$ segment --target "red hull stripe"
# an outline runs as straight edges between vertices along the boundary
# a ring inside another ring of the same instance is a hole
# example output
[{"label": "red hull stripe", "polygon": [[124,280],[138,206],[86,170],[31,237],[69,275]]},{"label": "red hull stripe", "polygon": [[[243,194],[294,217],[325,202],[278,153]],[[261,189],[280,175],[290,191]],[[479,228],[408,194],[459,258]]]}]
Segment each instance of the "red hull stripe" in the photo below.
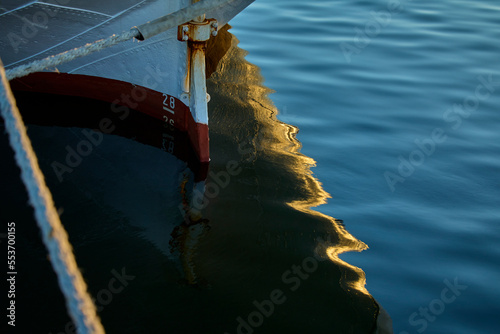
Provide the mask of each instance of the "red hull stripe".
[{"label": "red hull stripe", "polygon": [[10,83],[13,90],[28,91],[43,93],[82,97],[109,102],[112,110],[118,106],[124,106],[141,112],[158,119],[163,120],[181,131],[187,131],[192,145],[201,163],[209,163],[208,125],[200,124],[195,122],[188,107],[180,100],[175,97],[141,86],[131,84],[127,82],[93,76],[48,72],[38,72],[19,79],[14,79]]}]

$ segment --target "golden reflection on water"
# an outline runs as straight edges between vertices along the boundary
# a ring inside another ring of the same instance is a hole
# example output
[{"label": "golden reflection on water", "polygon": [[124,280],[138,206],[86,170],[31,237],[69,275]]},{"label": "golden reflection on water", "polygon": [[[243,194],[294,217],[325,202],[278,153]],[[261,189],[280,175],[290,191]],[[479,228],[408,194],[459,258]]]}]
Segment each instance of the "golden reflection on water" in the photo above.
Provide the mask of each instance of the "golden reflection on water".
[{"label": "golden reflection on water", "polygon": [[258,67],[244,60],[245,52],[236,46],[238,42],[236,38],[226,39],[226,42],[233,43],[229,51],[219,64],[218,71],[214,73],[209,83],[209,87],[213,86],[211,93],[217,91],[223,95],[232,99],[234,103],[240,106],[246,105],[245,110],[250,113],[246,115],[226,114],[226,117],[232,117],[245,118],[237,122],[225,122],[223,126],[211,120],[211,132],[223,133],[228,136],[234,136],[237,143],[242,140],[238,136],[243,126],[248,125],[250,130],[247,134],[250,138],[260,159],[274,162],[279,164],[280,173],[287,172],[287,182],[293,181],[293,193],[291,197],[286,191],[280,192],[285,198],[285,203],[291,208],[331,223],[330,240],[317,245],[316,252],[321,256],[326,256],[342,270],[341,287],[346,290],[353,289],[365,295],[370,296],[365,287],[366,281],[363,270],[340,259],[339,255],[345,252],[353,251],[360,252],[368,248],[365,243],[357,239],[346,230],[342,222],[312,209],[325,203],[331,196],[322,188],[322,184],[312,175],[311,168],[315,166],[315,160],[300,153],[301,145],[296,136],[299,131],[297,127],[277,120],[278,111],[268,96],[273,91],[263,86],[263,80]]},{"label": "golden reflection on water", "polygon": [[322,185],[312,174],[309,168],[315,165],[315,160],[300,153],[301,143],[294,137],[298,131],[296,127],[282,123],[281,124],[289,128],[285,133],[288,141],[292,144],[289,151],[297,157],[297,161],[295,165],[291,166],[300,178],[310,197],[305,199],[291,201],[286,204],[295,209],[311,215],[323,218],[330,221],[335,233],[339,238],[338,242],[334,245],[318,245],[317,252],[324,252],[328,256],[330,260],[338,265],[344,270],[343,278],[347,278],[349,269],[357,275],[350,275],[351,279],[340,281],[342,287],[347,289],[352,288],[368,296],[369,294],[365,287],[366,283],[366,279],[363,270],[340,259],[339,255],[345,252],[353,251],[360,252],[368,248],[365,243],[357,239],[347,231],[340,221],[311,209],[326,203],[331,196],[322,188]]},{"label": "golden reflection on water", "polygon": [[[228,51],[206,84],[212,100],[209,104],[211,163],[206,185],[217,183],[217,175],[224,172],[228,163],[235,163],[240,172],[221,188],[203,212],[211,227],[210,233],[201,241],[192,262],[199,278],[207,284],[220,302],[232,305],[237,301],[239,308],[225,307],[231,325],[238,315],[243,318],[252,310],[252,301],[261,299],[276,289],[282,290],[289,301],[276,308],[276,313],[265,321],[266,329],[262,332],[319,332],[323,331],[369,333],[376,327],[380,308],[365,288],[366,280],[363,270],[340,259],[342,253],[352,251],[361,252],[369,247],[348,233],[341,221],[311,209],[325,203],[330,196],[310,171],[316,161],[300,153],[301,144],[296,138],[299,128],[277,120],[278,111],[268,96],[273,92],[264,86],[258,67],[244,60],[245,51],[237,47],[238,39],[222,29],[217,38],[218,47]],[[290,289],[288,270],[314,257],[318,260],[318,267],[300,282],[300,289]],[[209,45],[208,56],[217,50]]]}]

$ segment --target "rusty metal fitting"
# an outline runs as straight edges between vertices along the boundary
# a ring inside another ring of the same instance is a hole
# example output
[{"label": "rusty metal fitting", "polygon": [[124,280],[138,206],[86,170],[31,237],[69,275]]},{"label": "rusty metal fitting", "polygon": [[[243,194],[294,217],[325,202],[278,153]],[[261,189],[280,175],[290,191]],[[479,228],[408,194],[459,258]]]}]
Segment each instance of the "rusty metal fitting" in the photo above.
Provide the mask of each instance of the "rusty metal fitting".
[{"label": "rusty metal fitting", "polygon": [[202,42],[207,41],[212,36],[217,36],[218,24],[216,19],[207,19],[202,22],[196,22],[192,21],[178,26],[178,37],[177,35],[179,41]]}]

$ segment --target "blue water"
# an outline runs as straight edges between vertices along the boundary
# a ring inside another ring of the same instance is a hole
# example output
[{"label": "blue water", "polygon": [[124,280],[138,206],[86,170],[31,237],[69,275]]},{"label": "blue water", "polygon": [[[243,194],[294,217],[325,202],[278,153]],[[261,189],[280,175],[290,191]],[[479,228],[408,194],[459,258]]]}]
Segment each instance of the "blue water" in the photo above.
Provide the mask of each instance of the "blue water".
[{"label": "blue water", "polygon": [[[302,144],[301,152],[315,160],[314,175],[333,198],[315,210],[343,220],[347,230],[370,247],[365,252],[342,254],[342,259],[363,269],[366,274],[368,290],[391,316],[395,333],[497,333],[499,329],[500,269],[500,179],[500,5],[495,1],[303,1],[291,0],[257,1],[231,22],[232,32],[240,41],[239,47],[248,51],[247,60],[260,67],[266,86],[276,91],[270,97],[280,112],[279,119],[300,129],[297,137]],[[447,289],[448,285],[460,286],[454,295]],[[401,4],[396,11],[392,3]]]}]

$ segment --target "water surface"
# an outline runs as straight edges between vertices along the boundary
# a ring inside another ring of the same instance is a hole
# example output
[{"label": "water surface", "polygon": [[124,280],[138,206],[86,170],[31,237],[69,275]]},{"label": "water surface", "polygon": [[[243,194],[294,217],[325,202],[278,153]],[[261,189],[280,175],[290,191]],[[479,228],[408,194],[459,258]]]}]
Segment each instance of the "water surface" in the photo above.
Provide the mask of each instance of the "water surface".
[{"label": "water surface", "polygon": [[[369,249],[361,253],[348,253],[340,257],[366,271],[368,291],[387,309],[393,321],[395,333],[494,333],[500,328],[498,298],[500,225],[499,180],[500,69],[499,65],[500,7],[495,1],[401,1],[399,11],[388,11],[390,1],[258,1],[233,21],[233,32],[241,41],[240,46],[249,52],[247,59],[261,68],[267,86],[275,91],[271,98],[280,111],[278,118],[299,128],[298,138],[303,144],[301,152],[317,161],[312,171],[332,198],[316,210],[343,220],[348,231],[368,245]],[[467,286],[453,302],[441,304],[441,293],[447,286],[443,280],[454,282],[456,277],[458,284]],[[442,129],[442,141],[428,144],[435,129]],[[415,165],[399,173],[400,158]],[[426,318],[418,309],[431,307],[435,311]]]}]

